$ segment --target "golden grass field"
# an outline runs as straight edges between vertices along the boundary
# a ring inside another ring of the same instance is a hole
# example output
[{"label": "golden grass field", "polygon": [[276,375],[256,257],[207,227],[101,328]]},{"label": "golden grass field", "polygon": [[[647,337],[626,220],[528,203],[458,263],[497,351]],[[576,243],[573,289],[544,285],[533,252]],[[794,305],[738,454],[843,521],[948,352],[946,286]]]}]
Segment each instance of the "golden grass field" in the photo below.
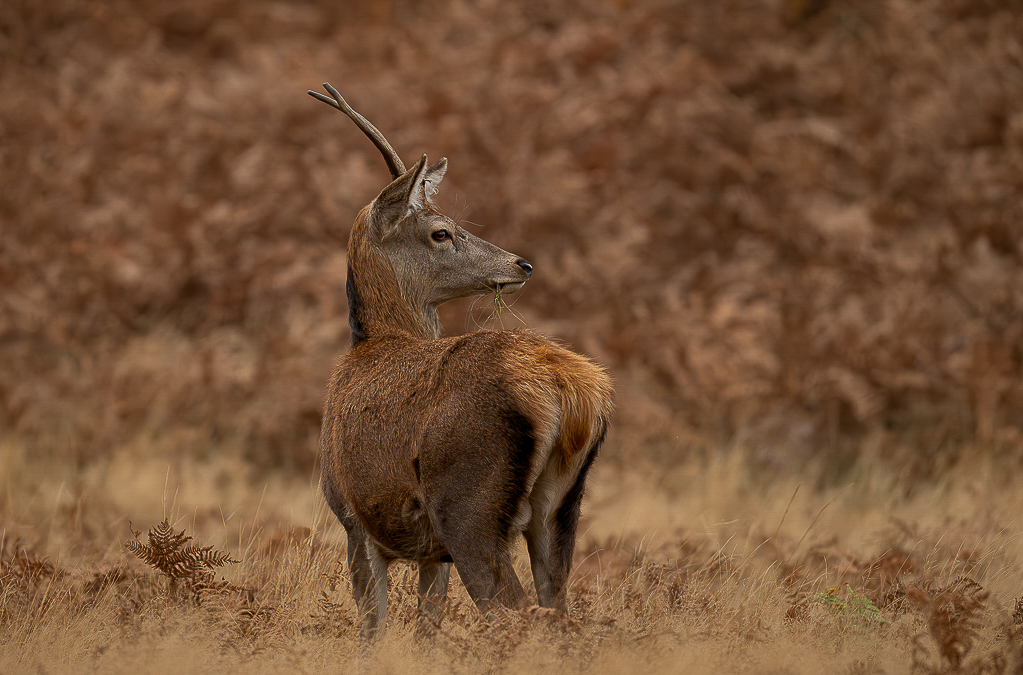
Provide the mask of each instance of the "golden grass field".
[{"label": "golden grass field", "polygon": [[[347,572],[338,562],[344,551],[344,533],[321,501],[314,477],[259,472],[242,460],[151,457],[143,447],[131,448],[102,466],[79,474],[5,444],[0,453],[0,561],[0,673],[330,672],[494,673],[1018,673],[1023,666],[1023,495],[1010,473],[988,459],[907,489],[891,466],[861,466],[826,485],[814,466],[790,475],[763,470],[741,449],[667,466],[625,461],[622,451],[596,465],[590,481],[572,583],[572,617],[527,610],[484,624],[456,580],[442,626],[430,639],[415,638],[415,570],[410,565],[391,566],[388,635],[376,649],[360,652]],[[135,527],[142,543],[163,519],[193,538],[188,545],[211,546],[239,561],[213,570],[221,588],[187,576],[174,582],[125,548]],[[529,578],[523,546],[519,577]]]}]

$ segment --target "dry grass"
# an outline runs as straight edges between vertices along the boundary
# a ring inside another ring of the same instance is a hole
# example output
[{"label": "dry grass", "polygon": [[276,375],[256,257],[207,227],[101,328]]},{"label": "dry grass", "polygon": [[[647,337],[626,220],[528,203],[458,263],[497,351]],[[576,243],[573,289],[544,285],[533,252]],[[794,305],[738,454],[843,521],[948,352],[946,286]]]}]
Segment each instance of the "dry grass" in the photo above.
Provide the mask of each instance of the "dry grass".
[{"label": "dry grass", "polygon": [[[224,503],[214,489],[182,502],[183,489],[154,467],[122,486],[136,501],[130,510],[107,498],[100,479],[83,480],[73,501],[36,460],[6,461],[5,470],[43,477],[33,490],[6,480],[0,560],[0,672],[154,672],[181,671],[314,672],[559,672],[1011,673],[1023,665],[1022,496],[996,465],[977,465],[973,471],[921,485],[908,497],[862,468],[843,486],[815,489],[816,470],[797,475],[767,474],[739,450],[706,462],[680,462],[665,470],[608,459],[595,469],[576,555],[571,618],[533,610],[507,614],[495,626],[482,622],[459,584],[455,583],[443,624],[430,641],[415,638],[415,573],[411,565],[392,566],[389,632],[382,646],[360,653],[347,574],[338,561],[343,557],[343,534],[310,484],[272,475],[232,494],[235,503]],[[178,581],[183,575],[156,559],[186,552],[208,585],[204,560],[241,562],[219,568],[220,590]],[[124,541],[137,514],[148,514],[148,564],[132,553],[147,536]],[[519,574],[528,579],[528,567],[520,551]],[[171,520],[162,524],[150,514],[162,512]],[[188,534],[203,546],[185,548]]]}]

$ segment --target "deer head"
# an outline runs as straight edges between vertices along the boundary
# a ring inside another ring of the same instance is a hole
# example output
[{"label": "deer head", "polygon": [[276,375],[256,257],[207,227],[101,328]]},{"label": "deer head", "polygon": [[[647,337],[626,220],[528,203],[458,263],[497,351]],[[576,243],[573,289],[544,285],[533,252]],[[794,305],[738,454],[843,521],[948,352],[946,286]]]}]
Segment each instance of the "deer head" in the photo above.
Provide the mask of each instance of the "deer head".
[{"label": "deer head", "polygon": [[429,166],[425,153],[415,165],[406,170],[401,159],[377,128],[349,106],[334,88],[324,83],[330,97],[310,90],[309,94],[347,114],[379,149],[392,175],[392,180],[358,216],[350,234],[348,293],[353,341],[399,332],[423,339],[436,339],[440,333],[437,307],[448,300],[498,291],[505,293],[517,291],[531,275],[532,267],[527,261],[471,234],[441,212],[432,200],[447,170],[446,157]]}]

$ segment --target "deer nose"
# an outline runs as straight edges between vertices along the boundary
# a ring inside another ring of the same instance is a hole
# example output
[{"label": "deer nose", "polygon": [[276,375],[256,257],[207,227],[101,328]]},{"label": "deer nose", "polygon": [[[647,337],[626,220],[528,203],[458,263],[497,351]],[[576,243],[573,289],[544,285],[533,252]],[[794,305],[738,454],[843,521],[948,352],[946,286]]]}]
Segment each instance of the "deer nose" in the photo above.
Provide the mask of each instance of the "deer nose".
[{"label": "deer nose", "polygon": [[527,277],[531,276],[532,270],[533,268],[531,264],[524,259],[520,259],[516,261],[518,266],[526,273]]}]

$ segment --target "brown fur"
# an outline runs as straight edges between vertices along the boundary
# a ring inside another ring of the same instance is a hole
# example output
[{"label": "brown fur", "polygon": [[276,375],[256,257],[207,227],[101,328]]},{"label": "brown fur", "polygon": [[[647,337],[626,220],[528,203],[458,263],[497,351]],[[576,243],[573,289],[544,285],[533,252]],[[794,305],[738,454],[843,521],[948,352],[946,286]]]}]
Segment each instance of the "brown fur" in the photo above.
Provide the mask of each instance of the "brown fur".
[{"label": "brown fur", "polygon": [[[524,260],[467,233],[439,212],[429,199],[446,170],[446,159],[427,169],[425,157],[394,180],[356,219],[349,241],[349,302],[354,344],[337,364],[328,384],[321,437],[322,481],[325,497],[349,534],[348,560],[366,637],[378,634],[386,615],[386,566],[394,558],[418,561],[423,615],[436,622],[453,561],[471,597],[483,611],[523,604],[526,595],[511,566],[510,549],[518,533],[526,536],[539,604],[568,611],[566,588],[586,473],[607,431],[612,409],[612,382],[595,363],[529,331],[484,331],[440,340],[436,306],[451,298],[496,290],[516,291],[533,270]],[[403,167],[399,159],[391,158],[389,166]]]}]

